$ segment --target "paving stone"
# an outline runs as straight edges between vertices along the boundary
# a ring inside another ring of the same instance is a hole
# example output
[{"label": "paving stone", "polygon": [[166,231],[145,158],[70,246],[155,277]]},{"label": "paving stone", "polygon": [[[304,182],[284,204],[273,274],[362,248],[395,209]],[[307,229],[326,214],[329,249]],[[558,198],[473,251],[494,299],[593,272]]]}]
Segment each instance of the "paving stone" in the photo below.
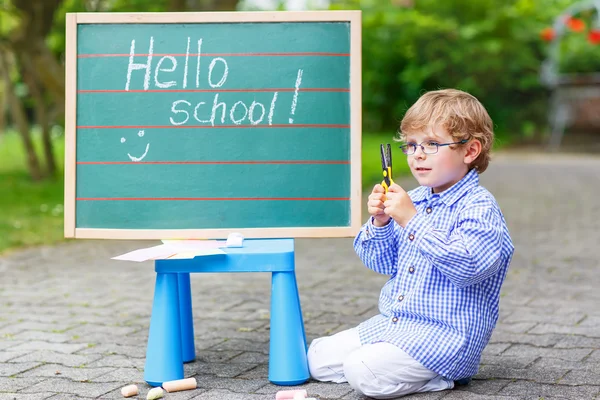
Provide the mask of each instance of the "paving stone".
[{"label": "paving stone", "polygon": [[497,356],[484,354],[482,357],[481,362],[482,365],[499,365],[508,366],[512,368],[522,369],[527,367],[536,361],[539,357],[534,355],[524,356],[509,356],[501,355]]},{"label": "paving stone", "polygon": [[255,364],[268,363],[269,357],[267,354],[254,352],[245,352],[229,360],[232,362],[237,362]]},{"label": "paving stone", "polygon": [[217,363],[227,361],[232,359],[238,356],[244,352],[237,350],[219,350],[215,351],[207,350],[202,350],[196,353],[196,359],[201,362],[206,363]]},{"label": "paving stone", "polygon": [[586,359],[586,361],[590,362],[594,362],[599,363],[600,361],[600,350],[594,350]]},{"label": "paving stone", "polygon": [[132,384],[136,384],[145,383],[143,376],[144,372],[143,369],[133,368],[121,368],[113,369],[111,368],[109,372],[98,375],[93,378],[90,378],[90,381],[97,382],[128,382]]},{"label": "paving stone", "polygon": [[494,331],[489,343],[513,343],[528,344],[543,347],[553,346],[560,341],[562,336],[558,334],[521,334],[509,333],[505,331]]},{"label": "paving stone", "polygon": [[32,352],[20,357],[9,360],[12,362],[25,362],[36,361],[50,363],[54,363],[72,367],[76,367],[89,364],[89,363],[99,359],[101,355],[86,355],[66,354],[49,351],[35,351],[37,352]]},{"label": "paving stone", "polygon": [[502,389],[510,382],[509,380],[499,379],[489,379],[484,380],[478,379],[473,379],[467,386],[455,387],[452,391],[463,392],[467,392],[475,394],[486,395],[490,395],[498,393]]},{"label": "paving stone", "polygon": [[513,323],[503,322],[497,325],[495,331],[502,331],[512,333],[525,333],[537,325],[537,322],[517,322]]},{"label": "paving stone", "polygon": [[32,385],[20,391],[26,393],[50,392],[68,394],[73,394],[84,397],[98,397],[115,389],[120,386],[114,383],[77,382],[64,378],[48,378],[42,382]]},{"label": "paving stone", "polygon": [[600,329],[593,327],[571,326],[566,326],[555,324],[539,324],[528,333],[535,334],[549,334],[547,333],[566,335],[579,335],[586,336],[592,338],[600,338]]},{"label": "paving stone", "polygon": [[46,393],[25,394],[21,393],[4,393],[0,392],[0,400],[43,400],[51,398],[55,396],[54,394]]},{"label": "paving stone", "polygon": [[507,349],[513,344],[510,343],[490,343],[485,347],[483,352],[482,355],[498,355],[505,351]]},{"label": "paving stone", "polygon": [[557,385],[542,384],[534,382],[522,381],[517,381],[510,383],[500,391],[500,395],[516,396],[516,397],[533,399],[548,398],[560,398],[572,400],[577,399],[594,399],[600,391],[600,387],[596,386],[579,386]]},{"label": "paving stone", "polygon": [[442,398],[445,400],[515,400],[515,397],[510,396],[492,395],[488,395],[476,393],[472,393],[467,391],[452,391]]},{"label": "paving stone", "polygon": [[259,379],[266,380],[268,377],[268,364],[260,364],[256,366],[256,367],[244,372],[236,377],[236,378],[245,379]]},{"label": "paving stone", "polygon": [[46,378],[35,377],[33,378],[9,377],[0,377],[0,388],[2,388],[2,391],[10,392],[14,391],[16,392],[28,387],[35,385],[38,383],[46,380]]},{"label": "paving stone", "polygon": [[590,338],[582,336],[571,335],[563,337],[556,343],[554,347],[559,348],[600,348],[600,338]]},{"label": "paving stone", "polygon": [[74,335],[71,335],[64,333],[47,332],[41,331],[22,331],[14,335],[14,338],[23,342],[30,341],[44,341],[58,343],[64,343],[72,339]]},{"label": "paving stone", "polygon": [[20,344],[25,343],[19,340],[15,340],[12,336],[10,338],[4,337],[0,334],[0,350],[10,349],[11,352],[12,348]]},{"label": "paving stone", "polygon": [[87,345],[83,344],[74,344],[56,343],[41,341],[29,341],[17,346],[11,348],[11,350],[16,351],[40,350],[45,351],[51,351],[61,353],[69,354],[74,353],[87,347]]},{"label": "paving stone", "polygon": [[65,332],[73,328],[74,324],[70,322],[44,322],[28,321],[25,321],[10,325],[1,330],[0,331],[0,336],[5,333],[16,334],[20,332],[27,331],[40,331],[52,333],[60,333]]},{"label": "paving stone", "polygon": [[232,378],[237,376],[256,367],[256,364],[240,363],[215,363],[217,362],[205,363],[197,361],[190,364],[190,369],[194,374],[198,374],[199,378],[205,375],[215,375],[219,377],[227,377]]},{"label": "paving stone", "polygon": [[111,336],[104,333],[94,332],[87,333],[83,336],[77,335],[72,336],[69,341],[71,343],[84,343],[89,347],[108,342],[118,346],[132,346],[145,347],[147,343],[147,329],[144,329],[145,332],[141,335],[136,335],[137,331],[130,335],[124,336]]},{"label": "paving stone", "polygon": [[569,361],[578,361],[589,355],[592,351],[592,349],[567,349],[545,348],[536,347],[527,345],[515,344],[501,354],[507,356],[523,357],[525,356],[558,358],[559,359]]},{"label": "paving stone", "polygon": [[531,367],[518,369],[511,366],[503,365],[482,365],[476,375],[477,379],[524,379],[542,383],[555,383],[567,373],[568,369],[540,368],[535,368]]},{"label": "paving stone", "polygon": [[16,375],[34,368],[42,364],[38,362],[21,362],[19,363],[4,363],[0,364],[0,376],[9,377]]},{"label": "paving stone", "polygon": [[573,385],[600,385],[600,369],[597,365],[590,368],[574,370],[567,373],[559,382],[560,384]]},{"label": "paving stone", "polygon": [[58,364],[38,364],[36,368],[31,369],[18,375],[21,377],[54,377],[67,378],[76,381],[84,381],[93,380],[94,378],[114,370],[114,368],[88,368],[68,367]]},{"label": "paving stone", "polygon": [[555,358],[541,357],[536,359],[536,360],[531,366],[535,368],[555,368],[571,370],[589,370],[598,369],[600,366],[600,362],[588,362],[587,359],[584,361],[568,361]]},{"label": "paving stone", "polygon": [[558,314],[555,312],[548,312],[548,310],[522,307],[513,312],[510,316],[504,319],[503,322],[507,323],[524,322],[548,322],[552,323],[558,320],[563,325],[574,325],[586,317],[586,314],[582,312]]},{"label": "paving stone", "polygon": [[74,328],[69,330],[69,334],[75,335],[84,336],[89,333],[102,333],[108,336],[109,339],[127,335],[137,331],[139,328],[137,327],[127,326],[107,325],[91,323],[88,323]]},{"label": "paving stone", "polygon": [[12,349],[8,349],[0,352],[0,362],[4,363],[28,354],[32,352],[30,351],[9,351]]},{"label": "paving stone", "polygon": [[340,327],[341,323],[337,322],[331,322],[329,323],[314,323],[309,326],[305,328],[306,334],[316,337],[327,336],[332,335],[340,331],[339,327]]},{"label": "paving stone", "polygon": [[123,367],[127,368],[129,367],[139,369],[143,369],[145,364],[145,358],[138,358],[128,357],[121,355],[107,355],[85,364],[86,366],[91,368],[104,367],[116,367],[114,368]]},{"label": "paving stone", "polygon": [[105,355],[121,355],[134,358],[140,358],[146,356],[146,347],[144,342],[143,345],[145,346],[131,346],[119,345],[109,342],[107,343],[103,343],[96,345],[90,347],[86,346],[77,352],[76,354],[81,355],[96,355],[100,354]]},{"label": "paving stone", "polygon": [[266,399],[261,395],[253,394],[241,394],[232,392],[228,390],[222,389],[214,389],[205,392],[191,399],[196,400],[212,400],[216,399],[225,400],[262,400]]},{"label": "paving stone", "polygon": [[[221,350],[238,351],[249,351],[260,352],[268,354],[269,348],[269,342],[258,342],[249,340],[241,339],[231,339],[227,340],[221,340],[216,343],[209,348],[210,350],[223,351]],[[198,342],[197,345],[198,348]]]},{"label": "paving stone", "polygon": [[235,379],[230,379],[212,376],[203,376],[201,377],[196,377],[198,387],[209,389],[219,389],[225,387],[232,392],[241,393],[252,393],[269,384],[264,378],[260,379],[239,379],[239,377]]}]

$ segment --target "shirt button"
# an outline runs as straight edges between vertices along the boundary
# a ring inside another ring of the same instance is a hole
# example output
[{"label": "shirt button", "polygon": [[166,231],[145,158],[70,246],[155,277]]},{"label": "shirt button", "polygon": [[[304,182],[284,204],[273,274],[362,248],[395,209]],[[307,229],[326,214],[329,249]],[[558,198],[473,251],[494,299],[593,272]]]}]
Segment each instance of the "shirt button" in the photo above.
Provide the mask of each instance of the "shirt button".
[{"label": "shirt button", "polygon": [[397,316],[396,318],[395,316],[393,319],[392,317],[392,322],[396,323],[398,320]]},{"label": "shirt button", "polygon": [[409,273],[413,274],[415,271],[415,269],[412,265],[409,269]]},{"label": "shirt button", "polygon": [[409,240],[413,241],[415,237],[414,234],[410,233],[412,234],[409,234],[408,239],[409,237]]},{"label": "shirt button", "polygon": [[426,211],[429,215],[432,211],[432,208],[431,207],[427,207]]},{"label": "shirt button", "polygon": [[404,297],[405,296],[401,295],[398,297],[398,301],[403,301]]}]

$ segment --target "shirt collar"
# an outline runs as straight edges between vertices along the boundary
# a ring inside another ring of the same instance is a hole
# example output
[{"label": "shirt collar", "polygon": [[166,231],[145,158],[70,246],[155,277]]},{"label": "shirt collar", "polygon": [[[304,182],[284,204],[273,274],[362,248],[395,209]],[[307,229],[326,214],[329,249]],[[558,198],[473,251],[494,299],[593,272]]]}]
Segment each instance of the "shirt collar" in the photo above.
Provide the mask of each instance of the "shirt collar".
[{"label": "shirt collar", "polygon": [[430,201],[434,196],[438,196],[448,207],[454,204],[454,203],[468,192],[479,184],[479,177],[476,169],[471,169],[461,180],[443,192],[435,195],[429,187],[422,186],[416,189],[410,198],[415,202],[419,202],[425,200]]}]

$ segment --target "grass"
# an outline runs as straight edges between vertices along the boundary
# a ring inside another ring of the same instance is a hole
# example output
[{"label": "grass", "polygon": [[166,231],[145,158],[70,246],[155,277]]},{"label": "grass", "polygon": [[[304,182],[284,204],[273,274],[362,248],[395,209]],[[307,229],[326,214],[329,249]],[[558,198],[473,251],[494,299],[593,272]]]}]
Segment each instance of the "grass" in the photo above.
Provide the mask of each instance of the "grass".
[{"label": "grass", "polygon": [[[32,181],[27,171],[25,152],[18,134],[10,131],[5,133],[0,133],[0,194],[0,249],[0,254],[15,248],[54,243],[63,240],[63,190],[62,163],[64,151],[62,136],[58,136],[54,139],[56,159],[60,166],[60,174],[56,179],[39,182]],[[34,133],[35,144],[39,154],[41,154],[41,141],[38,133]]]}]

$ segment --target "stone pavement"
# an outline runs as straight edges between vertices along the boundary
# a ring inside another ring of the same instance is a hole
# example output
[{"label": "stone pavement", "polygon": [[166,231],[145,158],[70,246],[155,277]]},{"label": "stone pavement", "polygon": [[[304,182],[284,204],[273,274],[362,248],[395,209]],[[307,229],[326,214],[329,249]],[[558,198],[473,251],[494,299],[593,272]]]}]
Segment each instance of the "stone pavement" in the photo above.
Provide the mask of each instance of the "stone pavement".
[{"label": "stone pavement", "polygon": [[[482,183],[496,196],[506,216],[517,249],[502,292],[500,323],[484,353],[480,372],[470,386],[449,391],[415,395],[410,399],[600,399],[600,258],[595,252],[599,246],[598,217],[600,210],[600,158],[577,155],[500,154],[482,176]],[[149,243],[140,242],[79,240],[53,247],[30,249],[0,257],[0,400],[101,398],[120,399],[120,387],[138,382],[143,399],[150,388],[143,382],[143,369],[154,282],[153,263],[116,262],[108,258]],[[199,386],[198,390],[166,394],[165,399],[212,399],[235,400],[273,399],[278,388],[267,381],[270,275],[264,274],[192,274],[197,361],[185,365],[185,377],[196,376]],[[297,274],[308,339],[346,329],[375,314],[379,289],[387,278],[365,269],[353,252],[351,239],[308,239],[296,241]],[[317,399],[360,399],[347,385],[310,382],[302,386]],[[408,178],[400,183],[411,189],[415,182]]]}]

